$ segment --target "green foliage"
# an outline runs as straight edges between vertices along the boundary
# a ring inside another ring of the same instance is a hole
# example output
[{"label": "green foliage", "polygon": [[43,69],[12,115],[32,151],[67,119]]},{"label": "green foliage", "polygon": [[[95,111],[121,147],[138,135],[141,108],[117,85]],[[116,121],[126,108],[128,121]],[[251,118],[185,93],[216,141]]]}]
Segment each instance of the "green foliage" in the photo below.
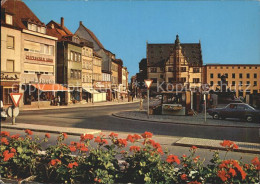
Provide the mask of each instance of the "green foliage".
[{"label": "green foliage", "polygon": [[[220,159],[218,151],[214,152],[209,164],[205,165],[203,160],[196,154],[197,147],[190,147],[190,154],[181,157],[163,152],[160,144],[152,140],[152,135],[149,131],[141,135],[130,135],[125,139],[119,139],[117,134],[111,133],[107,138],[103,135],[95,137],[92,135],[82,135],[79,142],[72,142],[69,146],[63,142],[67,138],[67,134],[60,134],[55,145],[52,145],[46,148],[45,153],[40,153],[42,143],[48,141],[49,135],[41,140],[37,137],[31,138],[33,133],[29,130],[26,130],[26,136],[22,137],[17,135],[10,136],[8,132],[1,132],[0,159],[0,173],[3,178],[23,179],[31,176],[35,176],[35,180],[44,183],[128,183],[156,183],[160,184],[183,183],[258,183],[259,179],[260,162],[258,157],[253,159],[251,164],[245,164],[240,161],[229,159],[231,160]],[[234,142],[226,140],[220,144],[227,148],[227,152],[231,151],[237,147]],[[128,149],[127,144],[130,144]]]}]

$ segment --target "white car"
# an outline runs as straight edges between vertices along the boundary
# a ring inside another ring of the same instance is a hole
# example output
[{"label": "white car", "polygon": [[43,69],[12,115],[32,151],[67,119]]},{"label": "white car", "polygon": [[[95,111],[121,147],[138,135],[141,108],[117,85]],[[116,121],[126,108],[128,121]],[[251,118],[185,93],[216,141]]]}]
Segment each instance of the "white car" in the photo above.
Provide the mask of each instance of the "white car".
[{"label": "white car", "polygon": [[0,101],[0,114],[1,120],[5,121],[7,117],[7,114],[4,108],[3,107],[3,103],[4,102]]}]

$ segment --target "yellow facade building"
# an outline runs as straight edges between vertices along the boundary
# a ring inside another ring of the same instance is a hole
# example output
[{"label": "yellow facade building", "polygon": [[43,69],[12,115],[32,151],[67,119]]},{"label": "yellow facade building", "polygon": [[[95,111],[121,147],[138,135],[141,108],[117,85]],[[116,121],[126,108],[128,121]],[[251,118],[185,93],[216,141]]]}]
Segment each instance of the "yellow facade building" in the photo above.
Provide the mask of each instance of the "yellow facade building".
[{"label": "yellow facade building", "polygon": [[246,94],[253,94],[260,93],[260,65],[242,64],[244,65],[238,64],[239,65],[231,64],[208,64],[204,66],[204,72],[203,77],[205,81],[203,82],[209,84],[211,90],[220,90],[221,86],[221,76],[225,76],[226,77],[227,85],[227,90],[234,91],[236,92],[236,96],[244,96],[244,98]]}]

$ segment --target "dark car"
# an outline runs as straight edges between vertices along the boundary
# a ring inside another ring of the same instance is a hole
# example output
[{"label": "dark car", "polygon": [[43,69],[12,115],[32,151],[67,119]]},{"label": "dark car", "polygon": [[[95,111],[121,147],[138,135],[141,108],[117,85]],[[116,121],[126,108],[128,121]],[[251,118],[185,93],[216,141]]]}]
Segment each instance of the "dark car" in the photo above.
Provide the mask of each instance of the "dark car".
[{"label": "dark car", "polygon": [[223,108],[208,109],[207,112],[214,118],[212,119],[217,119],[234,118],[245,119],[247,122],[260,121],[260,111],[255,109],[249,105],[244,103],[230,103],[230,104]]}]

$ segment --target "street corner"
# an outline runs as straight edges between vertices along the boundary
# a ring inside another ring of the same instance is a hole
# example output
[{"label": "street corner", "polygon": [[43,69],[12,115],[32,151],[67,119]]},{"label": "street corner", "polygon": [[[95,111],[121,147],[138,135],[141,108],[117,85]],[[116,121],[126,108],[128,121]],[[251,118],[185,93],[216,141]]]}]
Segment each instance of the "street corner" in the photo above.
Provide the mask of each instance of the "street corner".
[{"label": "street corner", "polygon": [[114,117],[121,118],[136,120],[154,122],[162,123],[179,124],[188,125],[207,126],[224,127],[245,128],[259,128],[260,130],[260,124],[256,123],[250,123],[243,121],[238,121],[234,119],[218,120],[213,119],[210,115],[206,115],[206,123],[205,120],[205,115],[201,113],[202,114],[198,114],[191,116],[180,116],[174,115],[176,116],[170,115],[149,115],[149,117],[148,118],[147,111],[143,110],[128,110],[126,111],[122,111],[115,113],[112,114]]}]

